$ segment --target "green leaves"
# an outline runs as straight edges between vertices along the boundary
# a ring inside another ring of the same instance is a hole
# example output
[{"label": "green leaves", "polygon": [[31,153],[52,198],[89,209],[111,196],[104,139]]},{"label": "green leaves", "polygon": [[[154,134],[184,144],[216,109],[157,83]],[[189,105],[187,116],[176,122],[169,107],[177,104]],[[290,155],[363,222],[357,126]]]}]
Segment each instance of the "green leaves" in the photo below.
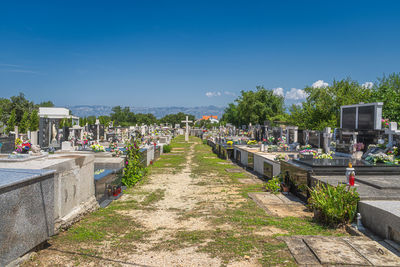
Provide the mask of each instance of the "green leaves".
[{"label": "green leaves", "polygon": [[352,222],[355,216],[357,209],[357,204],[360,199],[358,194],[355,188],[349,188],[345,185],[339,185],[336,187],[330,185],[318,184],[313,188],[309,190],[310,194],[310,198],[307,200],[316,213],[318,219],[322,222],[330,226],[336,226],[341,224],[346,223]]},{"label": "green leaves", "polygon": [[281,96],[275,95],[272,90],[265,89],[264,87],[258,86],[256,91],[241,91],[241,95],[235,101],[237,105],[230,103],[226,109],[222,119],[223,121],[231,123],[237,126],[243,125],[248,125],[249,123],[256,124],[263,124],[265,120],[270,120],[275,116],[284,114],[284,98]]},{"label": "green leaves", "polygon": [[138,182],[146,175],[147,171],[147,170],[143,165],[141,162],[142,153],[141,155],[139,148],[139,143],[136,141],[132,142],[126,146],[127,155],[126,156],[125,163],[125,167],[123,173],[122,180],[121,178],[122,183],[128,187],[132,187],[133,186]]}]

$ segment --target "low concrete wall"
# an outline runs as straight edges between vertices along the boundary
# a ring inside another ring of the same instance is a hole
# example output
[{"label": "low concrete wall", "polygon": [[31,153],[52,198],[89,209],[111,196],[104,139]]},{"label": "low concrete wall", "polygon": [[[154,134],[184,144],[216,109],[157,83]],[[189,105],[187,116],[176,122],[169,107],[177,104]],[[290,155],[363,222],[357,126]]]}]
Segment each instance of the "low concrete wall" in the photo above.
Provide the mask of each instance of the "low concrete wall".
[{"label": "low concrete wall", "polygon": [[4,266],[10,262],[21,256],[48,239],[54,232],[54,221],[53,217],[54,203],[54,171],[11,169],[0,169],[0,209],[1,213],[0,220],[0,266]]},{"label": "low concrete wall", "polygon": [[363,225],[370,229],[373,232],[386,239],[392,240],[396,242],[400,243],[400,201],[360,201],[358,205],[359,212],[361,213]]},{"label": "low concrete wall", "polygon": [[[258,174],[263,175],[264,175],[264,162],[268,163],[266,164],[272,165],[273,171],[273,176],[276,176],[280,174],[280,162],[269,159],[264,156],[258,154],[254,154],[254,169]],[[270,177],[268,178],[273,178],[271,177]]]},{"label": "low concrete wall", "polygon": [[237,160],[236,157],[236,152],[237,150],[241,152],[241,155],[240,164],[242,164],[242,165],[247,167],[248,165],[248,151],[246,151],[246,150],[239,147],[236,147],[235,145],[234,150],[234,154],[235,160]]},{"label": "low concrete wall", "polygon": [[95,210],[98,206],[95,198],[94,179],[94,155],[65,155],[64,157],[70,160],[59,164],[47,167],[47,169],[54,169],[57,171],[55,177],[55,212],[54,216],[55,222],[55,229],[56,231],[69,226],[81,217],[85,213]]}]

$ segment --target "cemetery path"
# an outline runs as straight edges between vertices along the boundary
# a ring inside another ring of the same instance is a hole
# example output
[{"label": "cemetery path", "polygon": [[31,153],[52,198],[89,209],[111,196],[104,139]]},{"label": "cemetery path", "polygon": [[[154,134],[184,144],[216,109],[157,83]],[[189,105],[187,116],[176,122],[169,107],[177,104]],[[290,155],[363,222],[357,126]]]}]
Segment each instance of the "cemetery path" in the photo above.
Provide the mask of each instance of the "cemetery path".
[{"label": "cemetery path", "polygon": [[38,252],[25,266],[188,266],[295,266],[295,262],[284,242],[276,238],[277,235],[312,234],[332,235],[339,233],[313,224],[309,218],[282,218],[269,216],[248,197],[248,193],[263,191],[262,182],[246,171],[227,172],[226,169],[238,169],[238,167],[227,161],[217,158],[208,146],[202,143],[200,139],[191,137],[189,144],[184,142],[182,137],[178,137],[173,140],[171,153],[165,154],[151,167],[148,177],[135,187],[128,190],[121,198],[105,208],[88,215],[73,227],[49,240],[49,247]]}]

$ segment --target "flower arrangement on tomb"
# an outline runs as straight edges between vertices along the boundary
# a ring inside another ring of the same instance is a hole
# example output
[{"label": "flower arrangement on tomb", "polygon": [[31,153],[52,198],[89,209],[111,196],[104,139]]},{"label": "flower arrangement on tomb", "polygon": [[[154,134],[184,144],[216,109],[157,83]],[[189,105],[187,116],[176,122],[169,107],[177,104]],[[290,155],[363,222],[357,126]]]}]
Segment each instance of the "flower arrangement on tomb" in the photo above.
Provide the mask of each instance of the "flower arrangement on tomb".
[{"label": "flower arrangement on tomb", "polygon": [[92,150],[95,152],[104,152],[106,151],[103,145],[102,147],[100,144],[95,144],[91,145]]},{"label": "flower arrangement on tomb", "polygon": [[233,145],[233,141],[227,141],[227,145],[232,146]]},{"label": "flower arrangement on tomb", "polygon": [[32,146],[31,142],[29,140],[25,141],[24,141],[19,138],[18,137],[15,141],[15,152],[18,153],[25,153],[29,152]]},{"label": "flower arrangement on tomb", "polygon": [[357,143],[352,146],[354,146],[354,150],[357,151],[362,151],[364,148],[365,147],[363,143]]},{"label": "flower arrangement on tomb", "polygon": [[300,154],[305,156],[309,156],[313,155],[311,156],[316,157],[318,153],[317,152],[317,151],[310,148],[309,148],[307,149],[306,149],[299,151]]},{"label": "flower arrangement on tomb", "polygon": [[325,153],[319,154],[314,157],[317,159],[333,159],[333,155],[332,157],[333,152],[332,151],[328,153]]},{"label": "flower arrangement on tomb", "polygon": [[115,152],[113,151],[118,150],[118,144],[115,142],[111,142],[109,145],[110,152]]},{"label": "flower arrangement on tomb", "polygon": [[301,146],[300,149],[303,150],[311,149],[313,147],[311,145],[307,144],[308,145]]},{"label": "flower arrangement on tomb", "polygon": [[268,138],[269,145],[270,143],[271,145],[274,141],[276,139],[272,136],[271,136],[269,137]]},{"label": "flower arrangement on tomb", "polygon": [[266,148],[267,151],[270,152],[278,151],[278,146],[276,145],[268,145]]},{"label": "flower arrangement on tomb", "polygon": [[112,156],[115,157],[120,157],[123,153],[123,151],[117,148],[117,149],[114,150]]},{"label": "flower arrangement on tomb", "polygon": [[389,128],[389,119],[383,119],[381,120],[382,124],[382,128]]},{"label": "flower arrangement on tomb", "polygon": [[289,159],[288,155],[286,155],[282,153],[281,153],[277,155],[276,155],[274,159],[277,161],[285,161],[289,160]]},{"label": "flower arrangement on tomb", "polygon": [[251,140],[247,142],[247,145],[257,145],[257,141],[255,140]]}]

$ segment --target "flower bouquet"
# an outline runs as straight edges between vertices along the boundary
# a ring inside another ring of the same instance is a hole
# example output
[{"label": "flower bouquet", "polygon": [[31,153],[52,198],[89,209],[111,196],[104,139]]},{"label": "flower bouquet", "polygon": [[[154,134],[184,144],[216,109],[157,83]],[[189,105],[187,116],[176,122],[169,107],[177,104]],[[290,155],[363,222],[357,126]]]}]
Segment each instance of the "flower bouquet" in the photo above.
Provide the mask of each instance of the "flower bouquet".
[{"label": "flower bouquet", "polygon": [[31,142],[29,140],[25,141],[22,140],[18,138],[15,141],[15,152],[18,153],[24,154],[29,152],[32,146]]},{"label": "flower bouquet", "polygon": [[98,144],[95,144],[91,145],[92,150],[95,152],[104,152],[106,151],[104,147]]},{"label": "flower bouquet", "polygon": [[110,152],[115,152],[113,151],[118,150],[118,144],[115,142],[111,142],[109,145]]}]

